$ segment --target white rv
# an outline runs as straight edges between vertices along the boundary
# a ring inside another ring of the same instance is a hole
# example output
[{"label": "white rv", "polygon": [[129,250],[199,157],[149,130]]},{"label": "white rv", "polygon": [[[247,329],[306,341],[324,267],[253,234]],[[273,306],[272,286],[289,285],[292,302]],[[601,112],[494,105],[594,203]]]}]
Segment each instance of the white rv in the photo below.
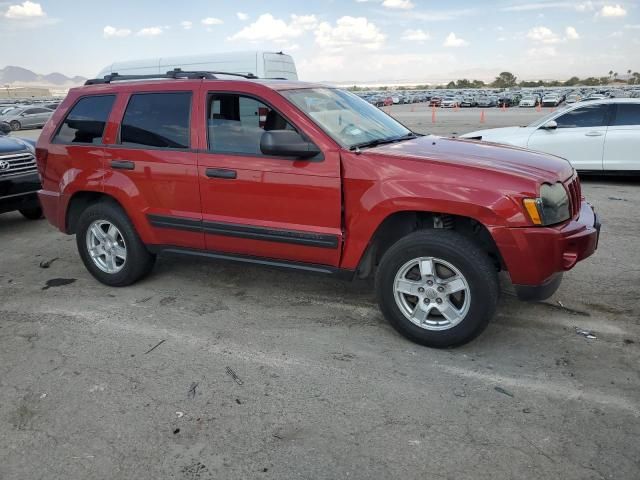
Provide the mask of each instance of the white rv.
[{"label": "white rv", "polygon": [[236,52],[170,57],[160,57],[138,60],[116,62],[105,67],[98,73],[97,78],[101,78],[114,72],[123,75],[134,75],[163,74],[176,68],[186,71],[214,71],[245,74],[252,74],[260,78],[266,78],[298,80],[294,59],[289,55],[279,52],[252,51],[254,52]]}]

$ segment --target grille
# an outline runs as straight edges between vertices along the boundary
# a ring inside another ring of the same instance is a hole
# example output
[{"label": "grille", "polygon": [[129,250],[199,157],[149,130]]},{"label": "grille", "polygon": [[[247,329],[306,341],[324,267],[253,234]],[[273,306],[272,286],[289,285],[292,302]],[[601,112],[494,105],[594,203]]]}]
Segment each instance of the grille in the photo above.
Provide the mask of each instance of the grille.
[{"label": "grille", "polygon": [[571,216],[572,218],[576,217],[579,213],[582,199],[580,182],[578,177],[576,175],[569,180],[565,185],[569,194],[569,196],[571,207]]},{"label": "grille", "polygon": [[34,155],[29,152],[0,155],[0,178],[34,172],[38,171]]}]

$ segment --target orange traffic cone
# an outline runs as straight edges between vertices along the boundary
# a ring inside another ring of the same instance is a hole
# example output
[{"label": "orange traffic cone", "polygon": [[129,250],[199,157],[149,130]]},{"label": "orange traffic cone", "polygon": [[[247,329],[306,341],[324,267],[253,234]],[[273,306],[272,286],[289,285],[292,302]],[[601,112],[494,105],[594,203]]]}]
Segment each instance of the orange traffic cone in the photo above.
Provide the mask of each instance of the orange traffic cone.
[{"label": "orange traffic cone", "polygon": [[432,114],[431,119],[433,124],[437,123],[436,122],[436,110],[435,106],[433,107],[432,108]]},{"label": "orange traffic cone", "polygon": [[480,119],[480,123],[485,123],[485,112],[483,109],[481,112]]}]

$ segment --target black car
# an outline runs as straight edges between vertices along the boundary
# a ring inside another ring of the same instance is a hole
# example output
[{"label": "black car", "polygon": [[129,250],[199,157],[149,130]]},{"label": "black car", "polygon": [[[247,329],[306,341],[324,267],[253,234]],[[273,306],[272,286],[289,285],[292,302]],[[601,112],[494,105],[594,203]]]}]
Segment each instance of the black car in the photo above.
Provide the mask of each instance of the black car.
[{"label": "black car", "polygon": [[36,193],[41,187],[35,159],[35,146],[34,142],[13,137],[7,134],[12,130],[6,122],[0,122],[0,214],[17,210],[25,217],[33,220],[42,218],[42,210]]}]

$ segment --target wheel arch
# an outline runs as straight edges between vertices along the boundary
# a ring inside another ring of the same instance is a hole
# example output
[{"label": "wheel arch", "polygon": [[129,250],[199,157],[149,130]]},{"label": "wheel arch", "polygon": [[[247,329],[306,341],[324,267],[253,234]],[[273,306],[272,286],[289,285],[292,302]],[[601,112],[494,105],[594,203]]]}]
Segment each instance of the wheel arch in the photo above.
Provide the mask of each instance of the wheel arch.
[{"label": "wheel arch", "polygon": [[456,231],[480,246],[492,260],[497,270],[505,270],[505,265],[497,245],[488,228],[483,223],[476,219],[468,216],[435,211],[405,210],[391,213],[382,220],[374,232],[358,263],[356,271],[359,278],[365,278],[373,273],[384,253],[396,242],[407,235],[416,231],[430,229],[444,229]]},{"label": "wheel arch", "polygon": [[121,203],[114,197],[103,192],[93,191],[76,191],[71,197],[68,202],[65,217],[65,231],[69,234],[75,234],[76,232],[78,220],[85,209],[89,206],[99,202],[109,202],[126,211]]}]

